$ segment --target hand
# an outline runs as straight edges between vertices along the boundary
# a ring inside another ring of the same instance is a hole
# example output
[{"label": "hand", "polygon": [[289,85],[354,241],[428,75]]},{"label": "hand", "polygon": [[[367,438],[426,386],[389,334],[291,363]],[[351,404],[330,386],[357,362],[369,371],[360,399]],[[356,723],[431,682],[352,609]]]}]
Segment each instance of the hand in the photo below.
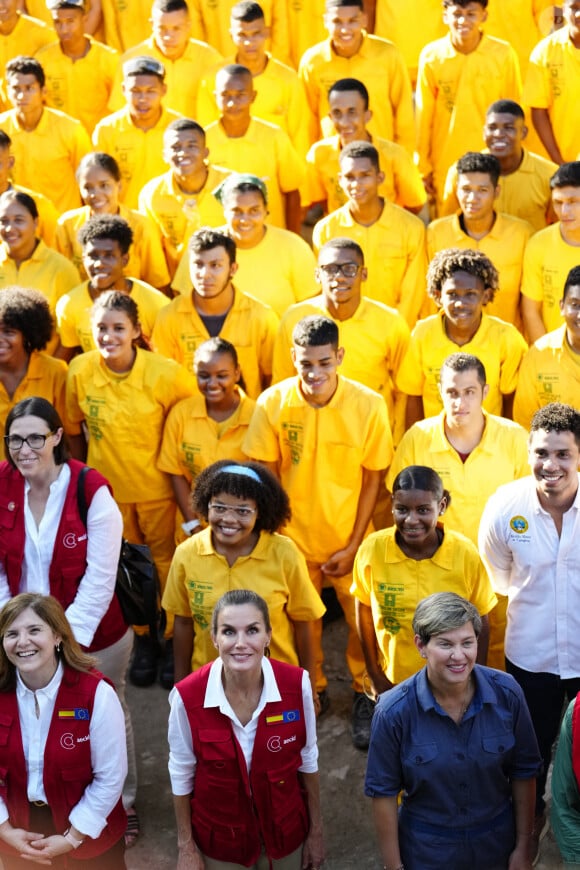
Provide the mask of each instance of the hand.
[{"label": "hand", "polygon": [[529,854],[529,840],[525,840],[523,844],[516,847],[510,856],[508,864],[508,870],[533,870],[533,864]]},{"label": "hand", "polygon": [[329,558],[321,567],[323,573],[330,577],[341,577],[351,573],[356,553],[356,548],[345,547],[345,548],[335,552]]},{"label": "hand", "polygon": [[325,852],[322,832],[321,828],[311,828],[304,844],[302,859],[302,866],[303,870],[319,870],[325,859]]},{"label": "hand", "polygon": [[434,176],[432,171],[423,177],[423,184],[427,195],[430,201],[434,201],[436,197],[436,188],[434,184]]},{"label": "hand", "polygon": [[205,864],[201,854],[192,840],[180,848],[178,846],[178,859],[176,867],[176,870],[204,870]]},{"label": "hand", "polygon": [[378,671],[372,674],[369,673],[369,678],[373,692],[375,696],[375,701],[379,695],[393,688],[393,684],[390,682],[382,671]]},{"label": "hand", "polygon": [[69,841],[62,835],[57,834],[34,840],[26,852],[21,852],[21,857],[36,863],[46,865],[51,865],[52,859],[60,855],[73,851],[73,847]]},{"label": "hand", "polygon": [[34,842],[43,839],[43,834],[34,832],[30,832],[23,829],[12,827],[7,820],[0,828],[0,838],[19,853],[23,857],[28,858],[31,845]]}]

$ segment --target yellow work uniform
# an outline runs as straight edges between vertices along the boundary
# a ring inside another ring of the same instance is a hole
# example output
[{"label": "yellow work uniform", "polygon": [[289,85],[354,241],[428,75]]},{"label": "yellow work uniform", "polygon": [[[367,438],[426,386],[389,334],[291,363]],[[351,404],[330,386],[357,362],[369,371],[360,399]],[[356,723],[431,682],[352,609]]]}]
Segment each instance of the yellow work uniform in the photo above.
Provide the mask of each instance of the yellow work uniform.
[{"label": "yellow work uniform", "polygon": [[46,77],[46,105],[59,110],[80,121],[90,135],[96,125],[109,111],[109,103],[118,62],[118,55],[115,50],[87,36],[91,45],[86,55],[73,61],[63,53],[59,41],[54,42],[40,50],[36,57],[43,67]]},{"label": "yellow work uniform", "polygon": [[580,354],[574,352],[569,345],[566,335],[566,326],[564,325],[540,338],[529,349],[521,364],[514,404],[514,417],[522,426],[529,428],[532,417],[535,412],[548,403],[557,402],[569,404],[578,408],[580,401]]},{"label": "yellow work uniform", "polygon": [[[271,308],[236,289],[233,304],[227,314],[219,335],[230,342],[236,347],[247,392],[250,397],[255,398],[262,392],[262,380],[271,377],[273,345],[278,325],[278,319]],[[189,372],[193,372],[193,357],[198,346],[211,338],[193,303],[192,292],[176,298],[159,313],[153,333],[152,342],[157,352],[178,362]]]},{"label": "yellow work uniform", "polygon": [[192,671],[216,658],[217,652],[210,635],[212,611],[219,598],[226,592],[233,589],[251,589],[267,601],[272,627],[271,653],[274,658],[298,665],[293,623],[314,621],[323,615],[325,608],[309,578],[304,558],[294,543],[286,536],[262,531],[252,553],[238,557],[231,567],[224,556],[216,552],[212,544],[211,529],[207,528],[184,542],[177,548],[172,562],[162,603],[166,611],[177,616],[193,618],[194,635]]},{"label": "yellow work uniform", "polygon": [[510,0],[510,3],[490,3],[488,9],[488,16],[485,23],[485,30],[490,35],[509,42],[517,53],[522,75],[526,72],[531,51],[538,42],[551,31],[553,23],[553,12],[554,4],[553,0]]},{"label": "yellow work uniform", "polygon": [[67,407],[69,418],[75,423],[85,422],[89,431],[88,464],[98,469],[110,481],[116,501],[129,504],[171,498],[172,493],[169,477],[156,468],[165,420],[173,405],[192,394],[192,380],[175,362],[138,348],[135,363],[128,373],[117,375],[106,366],[98,351],[91,351],[74,358],[70,363],[67,384]]},{"label": "yellow work uniform", "polygon": [[428,225],[426,233],[428,257],[430,261],[438,251],[450,248],[468,249],[481,251],[492,261],[499,273],[499,287],[493,300],[486,305],[486,313],[492,315],[515,325],[519,325],[519,313],[520,291],[524,252],[528,240],[533,233],[532,227],[524,221],[504,214],[496,213],[494,223],[487,235],[478,240],[471,237],[464,232],[461,226],[458,214],[438,219]]},{"label": "yellow work uniform", "polygon": [[474,52],[462,54],[453,47],[449,35],[426,46],[420,54],[416,98],[418,167],[423,176],[433,173],[439,206],[441,202],[446,175],[450,165],[466,152],[479,150],[487,110],[494,101],[504,98],[521,101],[521,82],[518,61],[514,50],[508,43],[495,39],[484,34]]},{"label": "yellow work uniform", "polygon": [[[316,202],[327,201],[327,211],[331,212],[346,204],[347,198],[339,183],[339,175],[340,171],[339,156],[341,148],[339,135],[336,135],[316,142],[310,149],[306,158],[307,171],[305,184],[301,193],[302,203],[305,207]],[[401,146],[382,138],[373,138],[372,143],[378,150],[381,170],[386,175],[378,191],[380,196],[402,207],[419,208],[426,202],[426,196],[422,181],[418,171],[407,151]]]},{"label": "yellow work uniform", "polygon": [[125,106],[126,102],[122,89],[123,75],[122,68],[124,63],[133,57],[144,56],[152,57],[162,63],[166,71],[165,80],[167,92],[164,98],[164,105],[180,115],[199,120],[198,101],[198,93],[201,81],[218,64],[222,63],[222,57],[218,51],[205,43],[190,39],[182,56],[174,60],[167,58],[156,44],[154,37],[150,37],[126,51],[117,65],[110,107],[114,111]]},{"label": "yellow work uniform", "polygon": [[[84,282],[60,298],[56,308],[56,317],[61,343],[65,347],[80,347],[84,353],[96,349],[91,326],[91,312],[94,301],[89,292],[88,281]],[[138,307],[140,325],[144,336],[150,338],[159,311],[170,303],[168,297],[145,283],[135,279],[129,279],[132,284],[130,295]]]},{"label": "yellow work uniform", "polygon": [[363,39],[359,51],[351,58],[340,57],[335,53],[330,37],[307,50],[300,61],[299,73],[305,85],[307,98],[316,124],[313,130],[313,142],[321,136],[330,136],[335,131],[329,117],[328,90],[338,80],[344,78],[355,78],[363,82],[368,89],[370,107],[373,113],[367,128],[371,134],[396,142],[412,154],[414,143],[414,126],[411,85],[402,55],[396,46],[390,41],[363,33]]},{"label": "yellow work uniform", "polygon": [[273,366],[273,383],[279,382],[294,375],[295,371],[291,356],[293,327],[304,317],[311,315],[321,315],[333,320],[339,328],[340,344],[346,350],[340,372],[343,376],[360,383],[382,395],[386,402],[394,440],[396,444],[404,430],[404,403],[402,395],[395,390],[395,377],[409,344],[410,334],[406,321],[396,310],[363,296],[353,316],[345,320],[335,320],[325,305],[324,295],[312,299],[292,306],[282,318],[274,347]]},{"label": "yellow work uniform", "polygon": [[542,304],[541,314],[547,333],[557,329],[563,322],[563,317],[560,311],[559,304],[569,271],[574,267],[580,265],[580,246],[570,245],[563,240],[560,230],[560,224],[556,223],[538,232],[529,241],[525,250],[522,284],[522,295]]},{"label": "yellow work uniform", "polygon": [[514,326],[499,319],[483,313],[480,325],[472,339],[460,347],[448,338],[445,330],[444,313],[442,309],[438,313],[419,321],[412,332],[409,348],[399,370],[396,380],[397,388],[408,395],[423,397],[424,417],[434,416],[442,410],[442,404],[438,386],[440,368],[446,357],[458,351],[474,355],[479,358],[485,367],[489,392],[483,403],[486,410],[493,414],[502,415],[502,396],[515,392],[519,366],[527,348],[526,342]]},{"label": "yellow work uniform", "polygon": [[[237,0],[190,0],[189,7],[193,25],[193,35],[213,46],[225,57],[231,54],[234,47],[229,33],[231,11]],[[274,55],[284,62],[288,61],[290,51],[286,0],[262,0],[260,6],[263,12],[266,26],[270,28],[270,39],[268,45]]]},{"label": "yellow work uniform", "polygon": [[188,241],[194,232],[203,226],[218,227],[223,223],[223,207],[211,193],[225,180],[231,171],[210,164],[206,182],[201,190],[191,194],[181,191],[171,170],[149,181],[142,189],[139,195],[139,210],[153,221],[161,234],[166,261],[172,278]]},{"label": "yellow work uniform", "polygon": [[163,138],[166,127],[173,121],[178,119],[179,115],[165,107],[157,124],[152,128],[146,131],[136,127],[131,119],[129,108],[125,107],[100,121],[93,134],[93,143],[96,149],[106,152],[115,158],[119,165],[123,183],[119,198],[127,206],[134,209],[138,208],[138,199],[141,188],[151,179],[163,173],[165,166],[163,155]]},{"label": "yellow work uniform", "polygon": [[[315,277],[316,260],[309,245],[295,233],[272,226],[267,226],[265,235],[257,245],[249,249],[236,248],[236,261],[239,267],[235,276],[236,288],[271,307],[280,318],[291,305],[316,295],[318,287]],[[181,293],[191,293],[191,280],[189,276],[189,258],[187,254],[182,258],[171,287]]]},{"label": "yellow work uniform", "polygon": [[76,178],[76,171],[83,156],[91,151],[91,143],[87,132],[80,122],[55,109],[44,108],[39,123],[33,131],[27,131],[21,127],[14,109],[0,114],[0,128],[6,132],[12,141],[12,152],[15,162],[12,172],[12,178],[16,185],[22,185],[40,192],[52,201],[59,212],[74,208],[82,204]]},{"label": "yellow work uniform", "polygon": [[393,41],[402,53],[413,86],[416,81],[419,55],[424,46],[433,39],[442,37],[447,33],[442,17],[440,0],[407,0],[403,3],[398,0],[376,0],[375,24],[374,31],[375,35]]},{"label": "yellow work uniform", "polygon": [[19,56],[34,56],[43,47],[54,41],[55,36],[53,28],[43,21],[20,12],[19,11],[17,23],[10,34],[0,34],[0,70],[3,78],[6,65],[12,58]]},{"label": "yellow work uniform", "polygon": [[[252,116],[281,127],[288,135],[298,154],[302,157],[306,156],[310,143],[308,116],[310,111],[303,84],[294,69],[268,55],[265,69],[259,74],[253,76],[253,87],[257,95],[252,105]],[[220,113],[215,100],[215,80],[217,71],[225,65],[236,63],[235,56],[228,58],[204,80],[200,88],[197,120],[205,126],[220,119]]]},{"label": "yellow work uniform", "polygon": [[67,364],[43,352],[31,351],[27,370],[11,398],[0,380],[0,429],[4,431],[6,419],[10,410],[23,399],[31,397],[40,397],[49,401],[56,409],[63,421],[66,432],[70,435],[76,435],[80,433],[80,424],[70,424],[66,415],[65,394],[67,371]]},{"label": "yellow work uniform", "polygon": [[568,27],[565,26],[543,39],[532,51],[527,72],[523,97],[525,104],[534,108],[547,109],[555,138],[564,161],[576,161],[580,152],[580,133],[576,119],[578,103],[580,98],[580,50],[575,48],[569,37]]},{"label": "yellow work uniform", "polygon": [[[124,271],[126,275],[136,277],[157,288],[168,286],[170,278],[157,227],[144,215],[122,204],[119,208],[119,216],[128,222],[133,232],[133,242],[129,250],[129,259]],[[64,213],[59,219],[56,232],[56,248],[71,260],[78,269],[82,278],[86,278],[87,274],[82,262],[82,248],[77,234],[91,216],[90,206],[84,206]]]},{"label": "yellow work uniform", "polygon": [[213,162],[232,171],[254,174],[263,179],[267,186],[268,194],[269,221],[274,225],[286,228],[283,194],[299,189],[305,176],[305,163],[296,151],[288,135],[280,127],[253,117],[247,131],[242,137],[228,138],[220,121],[209,125],[206,130],[206,144],[209,149]]},{"label": "yellow work uniform", "polygon": [[[508,175],[502,175],[499,180],[499,195],[494,204],[497,211],[527,221],[535,232],[545,227],[551,203],[550,179],[558,167],[552,161],[524,149],[522,161],[517,169]],[[455,213],[460,207],[456,196],[457,178],[456,162],[448,170],[443,195],[443,201],[440,208],[440,215],[445,216]],[[482,153],[489,153],[486,148]]]},{"label": "yellow work uniform", "polygon": [[328,240],[341,236],[351,238],[358,243],[363,250],[368,276],[365,286],[365,295],[397,309],[405,318],[410,327],[414,326],[425,298],[425,277],[427,266],[425,250],[425,232],[423,222],[415,216],[393,204],[385,201],[381,217],[372,226],[363,226],[353,219],[348,203],[317,223],[313,231],[313,245],[317,253]]},{"label": "yellow work uniform", "polygon": [[106,44],[114,48],[121,53],[146,39],[151,30],[150,20],[151,12],[151,0],[101,0],[104,34]]},{"label": "yellow work uniform", "polygon": [[325,0],[294,0],[287,4],[288,26],[290,46],[290,61],[297,70],[301,58],[306,50],[324,39],[327,34],[324,23]]},{"label": "yellow work uniform", "polygon": [[413,675],[424,664],[415,645],[412,622],[417,603],[435,592],[453,592],[469,600],[483,617],[491,611],[497,600],[475,545],[461,534],[450,530],[444,531],[442,543],[430,559],[416,560],[407,556],[396,543],[396,528],[392,527],[373,533],[361,544],[354,563],[352,593],[363,605],[371,608],[381,666],[389,681],[396,684]]}]

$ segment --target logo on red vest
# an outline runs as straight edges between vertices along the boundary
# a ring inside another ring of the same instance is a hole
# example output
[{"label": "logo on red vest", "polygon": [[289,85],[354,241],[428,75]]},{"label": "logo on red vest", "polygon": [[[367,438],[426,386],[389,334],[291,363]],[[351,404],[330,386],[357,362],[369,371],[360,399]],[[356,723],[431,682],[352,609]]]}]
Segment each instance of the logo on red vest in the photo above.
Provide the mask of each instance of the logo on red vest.
[{"label": "logo on red vest", "polygon": [[63,540],[63,544],[65,548],[70,549],[74,549],[79,543],[84,541],[87,539],[87,535],[85,534],[78,536],[73,532],[69,532],[64,535]]}]

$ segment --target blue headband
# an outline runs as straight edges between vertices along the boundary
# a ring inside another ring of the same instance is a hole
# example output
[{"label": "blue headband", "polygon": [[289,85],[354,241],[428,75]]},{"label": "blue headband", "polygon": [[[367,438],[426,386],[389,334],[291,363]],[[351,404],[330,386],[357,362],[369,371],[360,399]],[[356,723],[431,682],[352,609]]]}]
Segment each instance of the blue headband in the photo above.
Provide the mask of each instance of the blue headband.
[{"label": "blue headband", "polygon": [[261,484],[263,483],[261,478],[254,470],[250,468],[245,466],[235,465],[228,465],[228,466],[221,468],[220,472],[242,475],[250,478],[256,481]]}]

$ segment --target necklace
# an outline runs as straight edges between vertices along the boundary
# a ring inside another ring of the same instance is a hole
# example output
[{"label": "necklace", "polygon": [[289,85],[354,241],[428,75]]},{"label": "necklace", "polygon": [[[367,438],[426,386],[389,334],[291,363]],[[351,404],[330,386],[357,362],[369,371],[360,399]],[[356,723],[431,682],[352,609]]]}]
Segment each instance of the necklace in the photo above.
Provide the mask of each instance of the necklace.
[{"label": "necklace", "polygon": [[439,706],[447,712],[449,716],[457,722],[461,721],[461,720],[467,711],[473,694],[473,688],[471,676],[468,679],[465,691],[460,703],[461,704],[440,701],[433,686],[431,688],[433,695]]}]

